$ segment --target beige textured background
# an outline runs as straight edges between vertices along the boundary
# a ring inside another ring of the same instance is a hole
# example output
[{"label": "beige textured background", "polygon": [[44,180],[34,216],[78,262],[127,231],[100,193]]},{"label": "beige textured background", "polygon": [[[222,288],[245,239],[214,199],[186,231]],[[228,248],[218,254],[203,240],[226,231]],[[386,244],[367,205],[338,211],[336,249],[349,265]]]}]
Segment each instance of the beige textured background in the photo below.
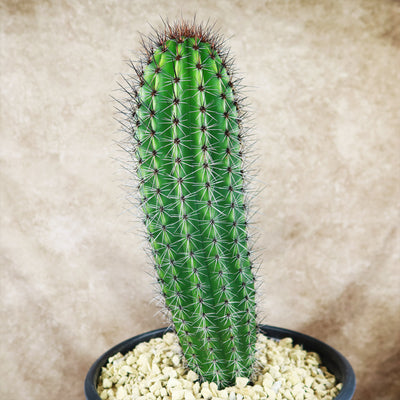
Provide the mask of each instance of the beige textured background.
[{"label": "beige textured background", "polygon": [[260,180],[265,189],[258,201],[263,294],[260,306],[265,323],[299,330],[324,340],[344,353],[354,366],[358,380],[357,400],[396,400],[400,398],[399,208],[400,100],[400,3],[388,0],[292,1],[276,0],[96,1],[1,1],[1,163],[0,398],[5,399],[83,399],[83,379],[91,363],[106,349],[131,336],[164,325],[152,299],[153,293],[142,246],[135,232],[141,227],[128,212],[121,185],[127,177],[114,159],[122,157],[113,141],[119,138],[110,99],[120,72],[130,72],[124,62],[138,50],[138,34],[160,24],[160,17],[192,16],[196,10],[199,21],[211,17],[227,38],[248,87],[247,93],[254,113],[254,134],[258,141]]}]

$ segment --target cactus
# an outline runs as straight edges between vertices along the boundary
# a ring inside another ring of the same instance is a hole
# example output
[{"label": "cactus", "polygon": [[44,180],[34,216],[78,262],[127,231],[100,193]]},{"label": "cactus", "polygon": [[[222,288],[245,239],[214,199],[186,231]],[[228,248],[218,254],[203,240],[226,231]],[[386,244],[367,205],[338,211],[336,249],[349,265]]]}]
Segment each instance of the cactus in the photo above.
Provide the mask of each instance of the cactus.
[{"label": "cactus", "polygon": [[154,263],[165,304],[170,314],[188,366],[205,380],[216,382],[220,388],[233,384],[238,376],[251,377],[254,368],[257,327],[255,309],[255,285],[247,229],[247,203],[243,167],[243,133],[242,120],[244,113],[232,73],[231,61],[220,37],[214,34],[211,28],[184,22],[173,25],[166,23],[163,31],[144,43],[144,57],[138,65],[131,63],[135,73],[125,89],[129,96],[127,103],[123,103],[129,121],[123,125],[129,130],[133,145],[132,151],[136,164],[140,202]]}]

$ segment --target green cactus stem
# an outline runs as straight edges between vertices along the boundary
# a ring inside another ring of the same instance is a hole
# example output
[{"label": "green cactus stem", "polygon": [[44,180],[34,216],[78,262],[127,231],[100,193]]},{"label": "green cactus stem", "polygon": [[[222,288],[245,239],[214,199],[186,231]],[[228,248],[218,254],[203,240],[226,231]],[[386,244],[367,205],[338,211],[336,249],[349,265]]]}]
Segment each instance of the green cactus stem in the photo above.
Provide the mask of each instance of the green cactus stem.
[{"label": "green cactus stem", "polygon": [[134,146],[133,153],[137,163],[138,186],[145,223],[157,274],[166,306],[169,311],[188,366],[205,380],[215,382],[221,387],[233,384],[237,376],[250,377],[253,371],[257,330],[255,310],[255,286],[248,242],[246,200],[243,170],[243,143],[242,112],[226,51],[218,38],[205,28],[182,22],[172,26],[166,23],[165,30],[145,45],[145,59],[135,67],[137,85],[130,84],[129,120]]}]

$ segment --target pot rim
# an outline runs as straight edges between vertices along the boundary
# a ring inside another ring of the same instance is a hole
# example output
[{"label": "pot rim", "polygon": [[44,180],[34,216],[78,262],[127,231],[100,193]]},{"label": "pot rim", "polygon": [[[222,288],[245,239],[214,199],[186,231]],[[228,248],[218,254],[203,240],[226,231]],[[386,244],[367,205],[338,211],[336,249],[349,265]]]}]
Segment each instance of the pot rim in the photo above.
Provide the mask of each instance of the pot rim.
[{"label": "pot rim", "polygon": [[[259,331],[263,334],[271,339],[280,339],[288,337],[292,338],[294,344],[302,345],[305,350],[315,352],[320,355],[322,363],[331,373],[335,375],[336,379],[344,385],[335,400],[348,400],[352,399],[356,386],[356,380],[354,371],[347,359],[338,351],[325,343],[311,336],[292,330],[266,325],[259,325]],[[84,386],[85,395],[87,400],[102,400],[96,391],[97,382],[101,369],[107,362],[109,358],[119,352],[124,354],[131,350],[139,343],[148,341],[153,338],[160,337],[167,332],[173,332],[173,328],[170,326],[149,331],[130,338],[114,346],[99,357],[93,364],[89,370],[85,379]]]}]

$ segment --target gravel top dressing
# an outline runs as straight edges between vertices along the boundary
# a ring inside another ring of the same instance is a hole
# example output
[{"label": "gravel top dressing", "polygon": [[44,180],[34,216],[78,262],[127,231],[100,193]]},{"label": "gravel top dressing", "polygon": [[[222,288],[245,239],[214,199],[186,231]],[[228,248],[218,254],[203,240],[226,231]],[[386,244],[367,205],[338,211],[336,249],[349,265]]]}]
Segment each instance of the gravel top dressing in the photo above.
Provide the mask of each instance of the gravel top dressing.
[{"label": "gravel top dressing", "polygon": [[141,343],[125,355],[119,353],[109,358],[107,365],[102,370],[97,390],[102,400],[193,400],[197,399],[218,400],[310,400],[314,399],[333,400],[342,387],[320,362],[318,354],[305,351],[298,345],[293,346],[292,338],[286,338],[279,341],[272,340],[261,334],[258,335],[257,350],[257,357],[258,365],[252,384],[248,384],[249,380],[245,378],[236,378],[236,385],[218,391],[217,384],[207,382],[199,383],[197,374],[185,368],[177,338],[174,333],[167,333],[161,338],[157,338]]}]

